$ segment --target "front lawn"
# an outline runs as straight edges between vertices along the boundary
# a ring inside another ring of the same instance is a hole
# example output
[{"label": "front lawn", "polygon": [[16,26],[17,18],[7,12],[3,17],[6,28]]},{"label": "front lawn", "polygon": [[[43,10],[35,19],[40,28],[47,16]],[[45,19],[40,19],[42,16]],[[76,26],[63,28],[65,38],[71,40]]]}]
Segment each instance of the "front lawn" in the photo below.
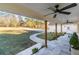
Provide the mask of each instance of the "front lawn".
[{"label": "front lawn", "polygon": [[3,55],[12,55],[13,53],[13,55],[31,46],[35,44],[35,42],[31,41],[29,38],[29,36],[37,32],[33,31],[21,31],[23,30],[19,31],[14,31],[10,30],[12,31],[8,30],[10,31],[0,31],[0,54]]},{"label": "front lawn", "polygon": [[[48,32],[50,33],[47,33],[47,38],[49,41],[54,40],[60,36],[66,34],[64,33],[60,33],[62,32],[58,33],[57,33],[57,37],[56,34],[56,33],[52,32]],[[45,34],[43,33],[37,36],[38,37],[44,39],[45,39]]]}]

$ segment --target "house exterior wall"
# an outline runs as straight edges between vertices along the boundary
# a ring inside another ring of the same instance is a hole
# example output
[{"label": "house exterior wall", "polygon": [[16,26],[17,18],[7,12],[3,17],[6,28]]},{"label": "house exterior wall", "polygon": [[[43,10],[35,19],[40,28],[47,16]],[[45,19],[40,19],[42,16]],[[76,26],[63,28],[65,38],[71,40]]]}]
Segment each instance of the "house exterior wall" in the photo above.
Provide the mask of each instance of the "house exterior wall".
[{"label": "house exterior wall", "polygon": [[[79,32],[79,25],[75,24],[63,24],[62,27],[62,32],[68,32],[66,33],[75,32]],[[48,25],[49,29],[47,30],[50,32],[55,32],[55,25]],[[57,31],[60,32],[61,32],[61,24],[58,24],[57,27]]]},{"label": "house exterior wall", "polygon": [[79,24],[77,24],[77,31],[79,34]]}]

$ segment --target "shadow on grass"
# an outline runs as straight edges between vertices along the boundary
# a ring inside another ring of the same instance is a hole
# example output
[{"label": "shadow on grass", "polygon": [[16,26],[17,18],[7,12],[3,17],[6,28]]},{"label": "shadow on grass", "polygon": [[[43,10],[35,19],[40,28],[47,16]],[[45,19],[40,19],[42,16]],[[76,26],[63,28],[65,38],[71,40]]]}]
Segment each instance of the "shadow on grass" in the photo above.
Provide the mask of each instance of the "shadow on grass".
[{"label": "shadow on grass", "polygon": [[35,33],[38,33],[35,31],[27,31],[29,32],[25,32],[21,34],[0,34],[0,54],[3,55],[8,55],[15,54],[31,46],[35,44],[35,42],[34,42],[30,40],[29,41],[29,36]]}]

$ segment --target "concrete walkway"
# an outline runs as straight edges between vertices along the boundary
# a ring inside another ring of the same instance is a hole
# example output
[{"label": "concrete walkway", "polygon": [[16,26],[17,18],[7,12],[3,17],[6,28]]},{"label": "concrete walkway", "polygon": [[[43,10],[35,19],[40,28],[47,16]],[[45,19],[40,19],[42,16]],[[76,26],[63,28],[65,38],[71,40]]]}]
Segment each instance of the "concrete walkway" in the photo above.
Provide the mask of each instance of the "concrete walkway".
[{"label": "concrete walkway", "polygon": [[[70,50],[69,52],[70,47],[68,34],[67,34],[63,36],[60,36],[57,40],[49,41],[48,42],[48,48],[45,48],[45,47],[40,50],[38,50],[40,51],[33,55],[70,55]],[[41,34],[39,33],[33,35],[32,36],[31,34],[30,39],[38,43],[40,43],[44,44],[44,39],[38,38],[37,35]]]},{"label": "concrete walkway", "polygon": [[[45,40],[41,38],[37,37],[37,35],[39,35],[43,33],[44,32],[40,33],[37,33],[30,36],[30,39],[35,42],[37,43],[41,43],[44,44],[45,42]],[[46,41],[49,42],[51,41]]]},{"label": "concrete walkway", "polygon": [[30,36],[30,38],[31,40],[37,43],[37,44],[27,49],[26,49],[23,51],[17,54],[18,55],[31,55],[32,54],[32,50],[33,48],[37,48],[40,49],[37,53],[33,54],[36,55],[70,55],[70,53],[69,48],[70,50],[69,39],[68,34],[63,35],[65,36],[61,36],[58,38],[56,39],[58,40],[48,41],[48,48],[45,48],[45,47],[41,49],[40,48],[44,45],[44,39],[39,38],[36,36],[42,33],[37,33]]},{"label": "concrete walkway", "polygon": [[[32,53],[32,49],[34,48],[38,48],[39,49],[43,46],[44,42],[44,39],[41,39],[37,37],[35,37],[41,33],[37,33],[30,36],[30,38],[31,40],[37,43],[37,44],[34,45],[29,48],[26,49],[16,54],[17,55],[31,55]],[[35,31],[43,32],[44,31],[36,30]]]},{"label": "concrete walkway", "polygon": [[17,55],[31,55],[32,53],[32,49],[34,48],[38,48],[39,50],[42,46],[42,44],[40,43],[38,43],[34,45],[33,46],[22,51],[16,54]]}]

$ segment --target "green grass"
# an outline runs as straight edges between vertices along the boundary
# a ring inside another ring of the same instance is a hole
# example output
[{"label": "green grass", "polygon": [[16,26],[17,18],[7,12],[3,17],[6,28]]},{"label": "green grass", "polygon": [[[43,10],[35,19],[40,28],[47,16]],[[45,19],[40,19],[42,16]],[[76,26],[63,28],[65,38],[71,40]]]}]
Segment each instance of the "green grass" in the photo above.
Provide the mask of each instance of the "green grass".
[{"label": "green grass", "polygon": [[[23,31],[19,32],[21,31],[17,32],[19,31],[13,31],[15,32],[11,31],[4,31],[2,32],[1,30],[0,35],[0,54],[3,55],[13,55],[31,46],[35,44],[35,42],[34,42],[30,40],[29,41],[29,36],[35,33],[37,32],[31,31],[27,31],[21,32]],[[13,33],[13,34],[12,35],[12,33]],[[19,33],[19,34],[18,35],[18,33]]]},{"label": "green grass", "polygon": [[[47,33],[47,38],[49,41],[53,40],[57,40],[55,39],[62,35],[65,33],[57,33],[57,35],[56,37],[56,33],[52,32],[54,33],[51,32],[49,33]],[[37,36],[38,37],[44,39],[45,39],[45,34],[43,33]]]}]

